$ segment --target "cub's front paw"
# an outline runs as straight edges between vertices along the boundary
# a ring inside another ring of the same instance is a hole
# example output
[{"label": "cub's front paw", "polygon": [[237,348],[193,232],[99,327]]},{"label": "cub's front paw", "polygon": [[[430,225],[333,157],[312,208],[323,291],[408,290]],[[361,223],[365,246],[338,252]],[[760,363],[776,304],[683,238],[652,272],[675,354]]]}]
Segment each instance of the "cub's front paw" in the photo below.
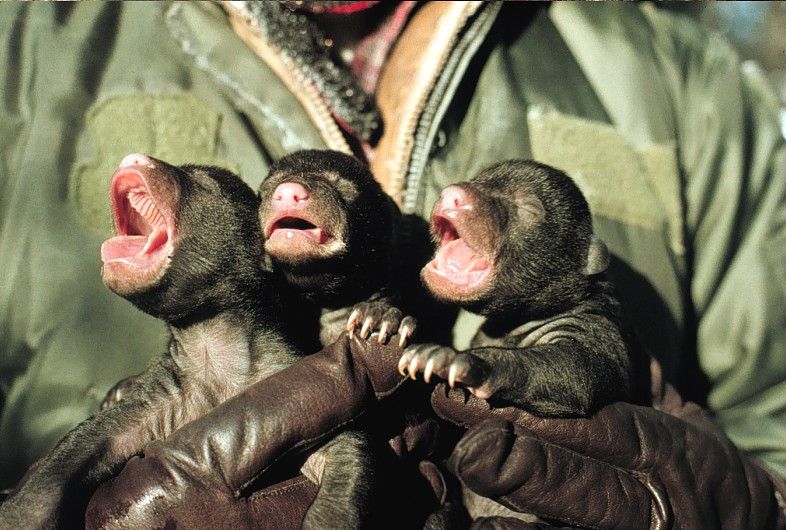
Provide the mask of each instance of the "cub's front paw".
[{"label": "cub's front paw", "polygon": [[484,386],[490,372],[490,367],[487,362],[470,353],[461,353],[449,347],[432,344],[417,344],[406,349],[398,363],[399,372],[403,375],[409,375],[412,379],[416,379],[417,374],[422,371],[424,381],[429,383],[433,374],[446,380],[451,388],[459,384],[463,385],[472,393],[483,400],[490,396],[490,392]]},{"label": "cub's front paw", "polygon": [[399,334],[399,345],[403,347],[416,330],[416,320],[410,316],[406,316],[397,308],[384,301],[368,301],[355,305],[347,321],[346,329],[352,337],[360,325],[359,338],[368,339],[373,332],[378,332],[378,343],[384,343],[395,334]]}]

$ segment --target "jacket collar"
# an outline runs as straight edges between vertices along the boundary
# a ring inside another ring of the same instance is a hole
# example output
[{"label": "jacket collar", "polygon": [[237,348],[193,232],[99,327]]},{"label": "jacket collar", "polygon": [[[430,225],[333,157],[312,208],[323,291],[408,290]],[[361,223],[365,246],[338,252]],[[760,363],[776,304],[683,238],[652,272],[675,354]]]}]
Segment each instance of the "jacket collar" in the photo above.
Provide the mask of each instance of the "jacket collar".
[{"label": "jacket collar", "polygon": [[399,198],[405,187],[405,178],[412,154],[416,129],[431,92],[441,74],[462,29],[479,8],[482,2],[429,2],[418,11],[405,29],[392,51],[383,69],[377,90],[377,102],[384,124],[384,130],[371,162],[372,171],[387,193]]},{"label": "jacket collar", "polygon": [[[465,2],[428,2],[417,10],[394,46],[382,71],[377,89],[376,102],[383,119],[383,133],[375,149],[367,154],[374,174],[385,190],[398,201],[402,201],[415,142],[415,134],[429,99],[468,23],[483,7],[483,1]],[[258,57],[262,59],[299,101],[328,148],[348,153],[352,151],[324,96],[308,78],[296,62],[267,38],[254,17],[248,12],[246,2],[227,2],[221,4],[227,12],[234,31]],[[485,37],[483,33],[472,38],[479,40]]]}]

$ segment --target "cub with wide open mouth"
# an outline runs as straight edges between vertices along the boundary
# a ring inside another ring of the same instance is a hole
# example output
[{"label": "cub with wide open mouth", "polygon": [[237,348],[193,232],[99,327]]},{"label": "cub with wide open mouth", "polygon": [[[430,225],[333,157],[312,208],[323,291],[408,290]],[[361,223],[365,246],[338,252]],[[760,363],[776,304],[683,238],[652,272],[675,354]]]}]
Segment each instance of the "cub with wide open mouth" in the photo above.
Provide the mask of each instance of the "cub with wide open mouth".
[{"label": "cub with wide open mouth", "polygon": [[432,237],[437,246],[433,259],[425,265],[421,273],[423,281],[437,298],[450,302],[468,301],[478,297],[489,288],[495,268],[498,232],[490,226],[487,212],[473,190],[466,185],[452,185],[444,189],[439,200],[435,204],[432,212],[431,225]]},{"label": "cub with wide open mouth", "polygon": [[382,190],[366,166],[354,157],[330,150],[303,150],[284,157],[273,166],[259,190],[260,202],[259,214],[265,250],[277,270],[285,276],[288,283],[296,287],[299,295],[323,307],[341,307],[353,304],[370,296],[387,283],[394,221],[398,214],[395,204]]},{"label": "cub with wide open mouth", "polygon": [[159,281],[168,267],[175,247],[177,219],[176,214],[180,197],[180,190],[176,178],[176,168],[147,156],[139,154],[132,154],[124,157],[111,180],[110,193],[113,220],[116,235],[103,243],[101,249],[103,265],[102,276],[106,285],[119,295],[124,296],[144,290]]},{"label": "cub with wide open mouth", "polygon": [[528,160],[509,160],[486,168],[471,180],[446,187],[433,208],[431,232],[438,246],[433,259],[421,270],[421,278],[434,296],[486,317],[467,350],[460,352],[441,344],[420,344],[410,347],[400,358],[399,369],[414,378],[421,372],[426,383],[434,375],[447,379],[449,386],[461,384],[477,397],[526,409],[542,415],[581,415],[604,403],[627,394],[630,389],[629,352],[637,351],[610,282],[603,275],[609,263],[608,248],[594,235],[590,209],[578,186],[561,170]]},{"label": "cub with wide open mouth", "polygon": [[124,464],[154,440],[163,438],[266,376],[303,357],[284,334],[270,273],[263,271],[257,195],[239,176],[219,167],[195,165],[175,166],[139,153],[124,157],[110,181],[111,211],[116,234],[101,245],[102,275],[105,285],[143,311],[166,322],[170,331],[169,347],[151,363],[145,371],[126,384],[112,405],[89,417],[63,437],[49,453],[34,465],[11,499],[0,507],[2,521],[32,521],[30,527],[84,527],[85,508],[92,492],[123,468]]},{"label": "cub with wide open mouth", "polygon": [[253,192],[239,177],[221,168],[193,165],[175,166],[143,154],[132,154],[125,157],[112,177],[110,187],[111,209],[116,235],[106,240],[101,246],[102,280],[113,292],[128,299],[142,310],[165,320],[177,319],[210,304],[212,312],[222,310],[233,302],[226,286],[230,283],[226,271],[232,271],[233,282],[254,285],[259,281],[259,267],[262,251],[259,245],[259,226],[257,217],[258,199]]},{"label": "cub with wide open mouth", "polygon": [[[577,187],[568,179],[547,178],[542,175],[563,175],[556,170],[531,162],[515,161],[489,167],[470,180],[446,187],[432,209],[431,234],[437,247],[433,258],[421,269],[421,279],[430,292],[441,301],[457,304],[470,311],[487,316],[507,314],[538,316],[569,306],[582,297],[586,287],[587,271],[582,270],[590,250],[591,257],[603,254],[599,240],[587,245],[591,234],[591,219],[584,212],[586,202]],[[562,189],[556,182],[566,181]]]}]

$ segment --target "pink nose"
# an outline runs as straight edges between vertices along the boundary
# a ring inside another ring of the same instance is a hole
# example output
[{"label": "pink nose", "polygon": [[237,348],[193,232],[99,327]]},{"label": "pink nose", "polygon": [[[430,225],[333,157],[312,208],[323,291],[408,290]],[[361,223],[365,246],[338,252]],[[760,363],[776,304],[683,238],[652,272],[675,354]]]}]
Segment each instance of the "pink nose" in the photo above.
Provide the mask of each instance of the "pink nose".
[{"label": "pink nose", "polygon": [[119,167],[124,168],[122,167],[139,166],[154,167],[153,161],[146,155],[137,153],[133,153],[125,156],[121,161]]},{"label": "pink nose", "polygon": [[452,185],[443,189],[440,200],[441,209],[457,209],[466,205],[468,201],[466,193],[462,187],[456,185]]},{"label": "pink nose", "polygon": [[305,187],[300,184],[292,182],[286,182],[281,184],[274,190],[272,202],[275,207],[284,207],[299,206],[310,198]]}]

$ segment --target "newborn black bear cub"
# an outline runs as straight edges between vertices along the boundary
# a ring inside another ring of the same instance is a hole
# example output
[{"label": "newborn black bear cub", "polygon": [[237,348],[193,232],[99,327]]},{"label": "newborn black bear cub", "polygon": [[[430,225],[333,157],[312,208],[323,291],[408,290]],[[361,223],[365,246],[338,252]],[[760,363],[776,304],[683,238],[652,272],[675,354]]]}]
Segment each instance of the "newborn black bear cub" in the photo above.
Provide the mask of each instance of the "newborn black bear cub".
[{"label": "newborn black bear cub", "polygon": [[164,437],[260,379],[293,363],[301,354],[285,338],[277,321],[270,276],[261,270],[262,250],[259,239],[258,198],[240,178],[220,168],[187,165],[176,167],[144,155],[125,156],[111,180],[112,213],[117,234],[101,247],[103,281],[111,290],[133,302],[140,309],[167,322],[172,333],[168,351],[135,379],[121,400],[78,425],[29,471],[14,494],[0,506],[0,527],[79,527],[86,504],[95,488],[118,471],[130,457],[140,452],[148,442]]},{"label": "newborn black bear cub", "polygon": [[[391,266],[398,209],[367,168],[356,158],[334,151],[306,150],[288,155],[275,164],[260,188],[260,220],[264,236],[264,247],[273,264],[273,271],[282,275],[290,291],[284,297],[292,314],[286,319],[294,326],[300,324],[297,335],[312,338],[312,346],[331,344],[346,327],[351,333],[361,326],[360,335],[365,339],[373,329],[379,329],[379,340],[383,341],[398,331],[402,345],[414,331],[415,323],[394,307]],[[305,318],[308,312],[315,313],[315,318]]]},{"label": "newborn black bear cub", "polygon": [[512,160],[490,166],[470,181],[446,187],[432,212],[432,233],[438,246],[434,258],[421,270],[422,281],[435,297],[488,317],[467,350],[460,353],[449,347],[425,344],[407,348],[398,366],[414,377],[421,370],[427,383],[433,374],[448,380],[450,386],[460,383],[476,396],[501,405],[513,405],[541,416],[582,416],[611,401],[628,398],[631,390],[632,358],[636,343],[626,325],[610,282],[602,274],[610,261],[605,245],[593,236],[591,215],[585,199],[573,181],[560,170],[530,161]]},{"label": "newborn black bear cub", "polygon": [[[345,328],[352,333],[360,326],[360,337],[367,338],[374,329],[379,331],[379,342],[398,332],[402,345],[414,331],[415,322],[392,305],[390,262],[398,210],[390,197],[385,194],[368,169],[356,158],[334,151],[304,150],[287,155],[274,164],[259,191],[261,201],[259,214],[265,250],[271,261],[271,271],[279,276],[286,321],[294,339],[305,351],[314,351],[335,341]],[[378,446],[387,443],[363,427],[356,427],[342,432],[310,458],[302,470],[305,474],[321,484],[318,496],[306,515],[303,528],[356,528],[379,524],[380,506],[390,496],[382,491],[386,486],[380,478],[382,465],[377,458],[385,449]]]}]

